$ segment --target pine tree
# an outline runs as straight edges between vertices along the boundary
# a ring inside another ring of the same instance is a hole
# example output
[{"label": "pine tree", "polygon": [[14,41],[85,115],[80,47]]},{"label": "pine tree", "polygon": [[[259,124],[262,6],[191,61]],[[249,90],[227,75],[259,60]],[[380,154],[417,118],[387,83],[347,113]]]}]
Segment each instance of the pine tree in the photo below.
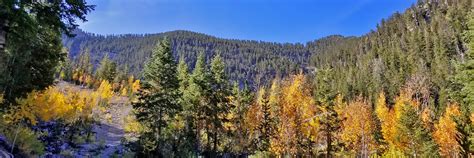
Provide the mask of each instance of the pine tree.
[{"label": "pine tree", "polygon": [[210,151],[210,156],[216,156],[217,152],[219,152],[218,148],[221,143],[221,138],[225,138],[226,136],[223,125],[230,121],[225,117],[230,111],[230,106],[228,98],[231,94],[229,90],[228,80],[225,73],[225,67],[222,59],[219,52],[214,57],[211,62],[210,73],[210,84],[209,82],[210,87],[206,93],[209,95],[209,103],[206,108],[205,113],[207,117],[206,119],[209,124],[207,125],[211,127],[209,134],[212,141],[212,147]]},{"label": "pine tree", "polygon": [[[209,87],[207,79],[208,79],[206,69],[205,60],[205,56],[202,51],[198,56],[194,68],[192,72],[188,77],[188,85],[184,91],[183,94],[182,104],[185,109],[185,111],[189,113],[187,118],[188,124],[188,130],[193,133],[189,137],[193,142],[193,150],[198,153],[207,147],[204,146],[205,142],[205,139],[201,137],[201,133],[205,132],[207,127],[202,125],[205,116],[204,114],[205,106],[208,102],[205,97],[205,90]],[[183,69],[179,69],[181,73]],[[182,64],[180,68],[183,68]]]},{"label": "pine tree", "polygon": [[175,132],[175,135],[179,135],[181,139],[185,139],[187,141],[181,141],[179,148],[182,154],[185,153],[189,156],[192,154],[196,154],[197,150],[196,148],[197,136],[196,138],[195,115],[194,106],[190,100],[190,86],[191,76],[188,71],[188,66],[185,61],[184,57],[180,57],[177,69],[179,84],[179,90],[183,96],[180,99],[180,104],[183,109],[178,115],[184,127],[180,133]]},{"label": "pine tree", "polygon": [[149,154],[164,155],[165,146],[163,142],[165,139],[163,133],[165,127],[167,127],[167,123],[173,118],[175,114],[181,110],[179,103],[180,94],[179,89],[179,81],[177,77],[177,67],[173,57],[169,41],[166,38],[156,45],[152,53],[152,58],[147,62],[143,71],[143,81],[139,95],[138,101],[133,103],[133,107],[136,111],[135,115],[138,121],[145,125],[150,131],[146,133],[142,134],[140,142],[143,146],[149,146],[142,154]]},{"label": "pine tree", "polygon": [[461,116],[458,118],[457,122],[458,128],[461,133],[460,143],[465,155],[469,154],[474,152],[474,124],[470,118],[474,116],[474,10],[471,10],[467,24],[468,28],[464,34],[465,42],[468,47],[467,54],[465,54],[463,61],[457,65],[456,73],[455,73],[453,81],[454,83],[452,89],[452,97],[457,100],[461,104],[460,108],[462,112]]},{"label": "pine tree", "polygon": [[73,79],[76,84],[84,84],[85,82],[85,78],[92,75],[93,69],[93,65],[91,59],[90,51],[88,50],[86,50],[82,52],[81,53],[77,59],[76,63],[74,65]]},{"label": "pine tree", "polygon": [[336,98],[336,94],[331,87],[332,87],[333,75],[332,69],[320,69],[316,74],[316,80],[315,95],[317,108],[318,108],[320,113],[318,118],[318,123],[320,126],[320,130],[323,135],[326,142],[326,157],[332,157],[333,145],[335,138],[336,131],[340,128],[339,122],[341,121],[335,109],[335,105],[334,100]]},{"label": "pine tree", "polygon": [[235,81],[232,90],[232,95],[229,100],[231,106],[231,110],[228,114],[228,116],[230,127],[224,127],[229,131],[230,139],[226,145],[229,150],[234,153],[249,153],[249,147],[250,139],[249,141],[250,130],[248,126],[250,124],[246,118],[248,112],[252,105],[253,101],[253,94],[246,84],[242,90]]},{"label": "pine tree", "polygon": [[117,74],[114,80],[115,83],[121,83],[121,86],[125,87],[127,83],[126,82],[128,79],[129,67],[126,63],[123,67],[117,69],[117,73],[115,74]]},{"label": "pine tree", "polygon": [[10,103],[14,103],[16,98],[24,97],[26,93],[36,90],[41,90],[53,84],[54,79],[54,68],[65,58],[65,54],[62,50],[61,36],[63,32],[68,35],[72,35],[72,30],[76,29],[78,25],[76,20],[86,21],[85,15],[95,8],[84,1],[78,1],[73,3],[64,1],[41,1],[43,2],[30,1],[2,0],[0,3],[0,36],[1,40],[0,45],[0,91],[4,93],[6,101]]},{"label": "pine tree", "polygon": [[275,123],[271,113],[271,109],[268,98],[266,93],[265,88],[261,87],[257,92],[256,100],[254,102],[249,108],[246,115],[246,126],[249,131],[249,147],[258,151],[263,151],[261,152],[269,151],[270,145],[270,140],[273,136],[273,132],[275,131]]},{"label": "pine tree", "polygon": [[177,69],[178,69],[178,78],[180,82],[179,84],[180,86],[180,91],[183,92],[188,88],[189,84],[189,80],[188,65],[186,63],[184,58],[182,56],[179,61]]},{"label": "pine tree", "polygon": [[403,107],[403,114],[400,116],[399,121],[396,127],[397,129],[396,137],[399,141],[400,148],[407,156],[414,157],[438,157],[438,151],[436,143],[432,139],[431,135],[427,129],[425,129],[419,115],[414,107],[409,105]]},{"label": "pine tree", "polygon": [[257,128],[259,131],[260,135],[258,139],[260,143],[259,142],[257,146],[258,148],[257,149],[264,152],[269,150],[270,144],[270,140],[273,136],[275,129],[274,123],[274,118],[272,118],[271,107],[268,98],[266,94],[264,94],[259,104],[261,112],[260,120],[258,125]]},{"label": "pine tree", "polygon": [[69,53],[68,56],[63,60],[65,61],[61,61],[59,67],[59,73],[58,78],[65,81],[71,81],[72,79],[73,68],[71,64],[72,64],[69,58]]},{"label": "pine tree", "polygon": [[97,70],[96,74],[96,78],[102,80],[106,80],[110,82],[113,82],[116,76],[116,66],[115,62],[111,61],[109,58],[108,54],[106,54],[103,58],[101,62],[100,61],[100,66]]}]

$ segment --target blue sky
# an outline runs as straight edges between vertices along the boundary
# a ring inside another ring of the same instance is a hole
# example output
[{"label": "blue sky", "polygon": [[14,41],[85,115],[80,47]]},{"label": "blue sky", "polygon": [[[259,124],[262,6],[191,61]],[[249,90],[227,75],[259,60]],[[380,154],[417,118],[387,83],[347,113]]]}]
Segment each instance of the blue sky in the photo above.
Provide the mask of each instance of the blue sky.
[{"label": "blue sky", "polygon": [[362,35],[375,28],[382,18],[386,18],[397,11],[402,12],[417,0],[89,0],[88,3],[97,5],[96,10],[87,16],[88,22],[80,24],[80,28],[86,31],[99,34],[156,33],[177,30],[188,30],[207,34],[222,38],[256,40],[275,42],[288,42],[292,43],[299,42],[303,43],[330,35],[337,34],[348,36],[353,35]]}]

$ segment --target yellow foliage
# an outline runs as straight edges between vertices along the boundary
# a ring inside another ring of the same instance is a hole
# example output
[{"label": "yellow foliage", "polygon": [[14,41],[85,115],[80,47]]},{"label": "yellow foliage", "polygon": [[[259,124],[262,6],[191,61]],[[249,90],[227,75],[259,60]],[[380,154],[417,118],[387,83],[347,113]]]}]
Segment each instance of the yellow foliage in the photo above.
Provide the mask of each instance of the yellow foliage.
[{"label": "yellow foliage", "polygon": [[73,73],[72,79],[75,81],[77,81],[78,80],[80,75],[78,71],[76,69]]},{"label": "yellow foliage", "polygon": [[[382,92],[377,100],[376,107],[375,111],[377,115],[381,122],[381,130],[383,138],[388,143],[389,149],[393,150],[397,149],[401,149],[405,148],[407,144],[402,142],[409,142],[410,138],[403,136],[397,135],[397,128],[400,118],[404,115],[406,107],[409,106],[413,107],[415,109],[420,110],[421,108],[420,103],[417,101],[412,99],[412,92],[408,89],[402,89],[399,94],[395,99],[395,103],[391,109],[385,103],[385,96]],[[423,121],[425,126],[429,126],[430,120],[431,118],[429,109],[427,107],[418,113],[421,113],[421,118]]]},{"label": "yellow foliage", "polygon": [[343,101],[343,98],[341,94],[338,94],[334,100],[335,108],[335,110],[339,116],[342,115],[343,112],[345,107],[346,107],[346,105]]},{"label": "yellow foliage", "polygon": [[474,113],[471,113],[470,120],[471,120],[471,124],[473,124],[474,126]]},{"label": "yellow foliage", "polygon": [[[226,131],[233,131],[237,130],[235,124],[233,122],[229,121],[228,122],[224,122],[223,126]],[[236,119],[236,117],[234,113],[230,112],[228,113],[224,116],[226,120],[232,120]]]},{"label": "yellow foliage", "polygon": [[390,146],[394,146],[396,141],[396,125],[397,119],[395,118],[395,114],[394,110],[389,108],[386,104],[385,93],[381,92],[376,102],[376,107],[375,111],[381,123],[381,129],[382,135],[384,139],[389,145]]},{"label": "yellow foliage", "polygon": [[245,123],[246,127],[249,131],[249,137],[251,138],[258,139],[258,126],[263,120],[263,114],[262,109],[263,99],[265,94],[265,90],[264,88],[260,88],[257,93],[255,103],[251,105],[250,106],[246,113],[245,118]]},{"label": "yellow foliage", "polygon": [[276,118],[279,110],[280,110],[279,107],[280,97],[281,97],[279,81],[276,79],[274,79],[270,88],[269,93],[268,102],[271,107],[272,114],[271,116],[272,118]]},{"label": "yellow foliage", "polygon": [[97,97],[100,105],[107,105],[112,97],[114,93],[112,87],[112,86],[107,80],[103,80],[100,85],[98,89],[95,91],[93,95]]},{"label": "yellow foliage", "polygon": [[354,101],[350,102],[347,106],[342,108],[341,115],[343,119],[342,126],[342,130],[341,137],[342,141],[346,144],[348,148],[356,152],[357,153],[361,154],[361,157],[367,157],[374,148],[376,144],[375,143],[373,136],[375,129],[375,125],[371,114],[372,110],[371,105],[361,97],[359,97]]},{"label": "yellow foliage", "polygon": [[92,85],[94,81],[92,76],[90,75],[86,75],[85,78],[85,84],[89,86],[91,86]]},{"label": "yellow foliage", "polygon": [[1,105],[4,101],[4,96],[1,92],[0,94],[0,103]]},{"label": "yellow foliage", "polygon": [[422,111],[421,116],[422,121],[424,124],[425,128],[430,129],[430,127],[432,123],[432,110],[431,112],[430,108],[427,107]]},{"label": "yellow foliage", "polygon": [[60,74],[60,79],[63,80],[66,78],[66,75],[63,69],[62,71],[61,69]]},{"label": "yellow foliage", "polygon": [[280,113],[278,115],[280,121],[277,127],[277,138],[271,140],[271,150],[278,154],[284,153],[293,154],[297,152],[300,140],[301,139],[310,139],[315,142],[317,138],[317,124],[315,119],[316,111],[314,104],[314,101],[308,88],[304,84],[304,74],[294,75],[293,80],[287,81],[282,89]]},{"label": "yellow foliage", "polygon": [[85,79],[85,76],[84,75],[80,75],[79,77],[79,81],[81,84],[84,83]]},{"label": "yellow foliage", "polygon": [[131,75],[130,77],[129,75],[128,81],[128,85],[132,85],[135,80],[133,75]]},{"label": "yellow foliage", "polygon": [[456,155],[460,152],[460,145],[457,140],[458,139],[460,134],[457,130],[456,127],[456,123],[453,119],[453,117],[459,116],[461,113],[457,104],[451,104],[446,107],[445,112],[442,117],[440,117],[439,121],[435,126],[435,130],[433,134],[433,137],[436,142],[439,146],[440,150],[440,154],[444,157],[457,157],[460,155]]},{"label": "yellow foliage", "polygon": [[280,96],[278,80],[276,79],[275,78],[272,82],[272,84],[270,88],[269,100],[269,104],[278,104],[280,99]]},{"label": "yellow foliage", "polygon": [[19,105],[15,108],[10,110],[10,112],[6,115],[7,121],[12,123],[20,121],[24,119],[34,125],[40,120],[42,121],[59,120],[63,120],[67,122],[71,122],[75,121],[79,119],[87,119],[91,118],[92,110],[95,105],[95,98],[85,92],[82,92],[66,89],[63,91],[56,87],[50,87],[43,91],[33,91],[27,95],[27,97],[22,99],[18,99],[17,101]]},{"label": "yellow foliage", "polygon": [[132,85],[132,94],[137,93],[140,88],[140,80],[135,80]]},{"label": "yellow foliage", "polygon": [[97,88],[97,92],[101,95],[99,96],[103,99],[110,99],[113,95],[112,85],[106,80],[102,81],[98,89]]},{"label": "yellow foliage", "polygon": [[128,91],[126,87],[123,87],[121,90],[121,94],[120,92],[121,96],[127,96],[128,95]]},{"label": "yellow foliage", "polygon": [[128,133],[140,133],[144,131],[144,126],[137,121],[133,115],[129,115],[124,118],[124,131]]}]

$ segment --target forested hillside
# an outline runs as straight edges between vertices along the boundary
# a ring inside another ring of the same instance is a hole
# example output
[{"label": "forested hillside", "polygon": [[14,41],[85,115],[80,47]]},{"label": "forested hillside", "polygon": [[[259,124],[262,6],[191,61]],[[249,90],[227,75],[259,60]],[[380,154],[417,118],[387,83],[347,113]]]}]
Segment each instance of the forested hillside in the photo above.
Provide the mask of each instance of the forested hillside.
[{"label": "forested hillside", "polygon": [[450,76],[455,74],[455,65],[465,60],[467,53],[466,35],[468,14],[472,7],[472,1],[468,0],[445,1],[429,0],[420,2],[409,8],[403,13],[396,13],[387,19],[380,22],[375,30],[361,37],[345,38],[338,36],[332,36],[307,44],[311,52],[318,52],[311,57],[311,64],[318,68],[332,68],[332,72],[335,76],[332,84],[335,90],[351,98],[361,95],[367,96],[374,102],[378,92],[383,91],[391,98],[397,94],[399,89],[407,82],[416,87],[418,95],[425,105],[442,106],[449,102],[449,91],[451,80]]},{"label": "forested hillside", "polygon": [[[85,19],[84,15],[94,8],[86,3],[50,2],[0,1],[0,9],[12,23],[9,29],[0,28],[8,37],[4,49],[0,49],[0,94],[0,154],[29,157],[42,156],[86,157],[103,155],[125,157],[365,157],[474,157],[474,4],[472,0],[421,0],[401,13],[396,13],[379,23],[375,29],[360,37],[330,36],[303,44],[287,44],[224,39],[187,31],[177,31],[146,35],[120,35],[106,36],[89,34],[76,29],[74,19]],[[62,37],[62,46],[60,34],[77,33],[76,37]]]},{"label": "forested hillside", "polygon": [[165,37],[170,38],[175,58],[175,59],[184,58],[188,64],[193,65],[199,52],[205,52],[207,62],[216,52],[220,52],[226,64],[226,71],[229,75],[231,80],[238,81],[242,84],[246,81],[250,84],[262,82],[267,82],[277,75],[284,76],[305,69],[309,60],[310,53],[306,47],[302,44],[286,44],[244,40],[235,40],[223,39],[199,33],[187,31],[175,31],[157,34],[135,35],[113,35],[107,36],[90,34],[76,29],[77,36],[73,38],[68,38],[64,35],[63,42],[67,48],[69,48],[71,58],[77,57],[81,51],[90,51],[92,60],[96,66],[104,55],[108,54],[115,62],[120,64],[119,67],[128,67],[131,74],[138,75],[143,68],[144,62],[150,57],[152,49],[157,42]]}]

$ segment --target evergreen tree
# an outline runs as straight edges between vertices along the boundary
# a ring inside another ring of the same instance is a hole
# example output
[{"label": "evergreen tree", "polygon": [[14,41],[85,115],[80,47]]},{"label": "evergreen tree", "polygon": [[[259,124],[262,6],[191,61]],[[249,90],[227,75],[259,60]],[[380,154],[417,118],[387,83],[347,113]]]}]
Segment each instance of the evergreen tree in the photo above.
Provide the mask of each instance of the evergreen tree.
[{"label": "evergreen tree", "polygon": [[128,83],[126,83],[128,79],[129,71],[129,67],[126,63],[124,66],[118,69],[117,70],[117,74],[114,80],[115,83],[120,83],[123,85],[121,86],[125,86]]},{"label": "evergreen tree", "polygon": [[186,63],[184,58],[182,56],[179,61],[177,69],[178,73],[178,78],[180,82],[179,84],[180,86],[180,91],[183,92],[188,88],[189,84],[189,80],[188,65]]},{"label": "evergreen tree", "polygon": [[457,65],[456,73],[454,76],[454,83],[452,89],[452,97],[456,100],[461,104],[461,108],[462,113],[457,122],[458,127],[461,134],[460,144],[463,149],[465,155],[469,154],[474,152],[474,126],[470,118],[474,118],[474,10],[471,10],[468,23],[468,29],[465,33],[465,41],[467,45],[468,50],[460,64]]},{"label": "evergreen tree", "polygon": [[61,79],[62,80],[67,81],[71,81],[72,79],[73,68],[71,64],[71,62],[69,58],[69,54],[68,53],[68,57],[66,57],[64,61],[61,61],[59,66],[58,67],[58,71],[59,75],[57,77]]},{"label": "evergreen tree", "polygon": [[259,104],[260,104],[261,108],[261,121],[258,123],[257,128],[260,134],[258,138],[257,150],[265,152],[265,151],[269,151],[270,145],[270,140],[274,135],[275,129],[274,118],[272,118],[271,107],[268,98],[266,94],[264,94]]},{"label": "evergreen tree", "polygon": [[224,128],[224,124],[230,121],[225,117],[229,113],[230,107],[228,98],[230,95],[230,89],[228,85],[228,80],[224,71],[225,67],[222,59],[219,52],[217,53],[212,60],[209,74],[210,79],[209,86],[210,86],[206,93],[209,98],[209,102],[206,106],[205,111],[207,126],[210,126],[211,128],[208,133],[210,140],[212,140],[212,146],[209,151],[209,156],[213,157],[216,156],[219,151],[218,147],[222,143],[221,141],[226,137],[226,133]]},{"label": "evergreen tree", "polygon": [[85,83],[85,80],[86,78],[91,76],[93,71],[93,65],[91,59],[90,51],[88,50],[84,50],[86,51],[81,52],[76,61],[74,65],[73,76],[72,78],[76,84],[81,84]]},{"label": "evergreen tree", "polygon": [[407,156],[412,157],[439,157],[439,153],[437,145],[432,138],[428,130],[424,128],[423,123],[413,106],[409,105],[405,105],[402,114],[397,125],[397,133],[396,137],[401,145],[401,149]]},{"label": "evergreen tree", "polygon": [[232,116],[229,121],[231,121],[231,126],[229,131],[231,139],[227,145],[230,151],[237,154],[242,154],[249,153],[248,143],[248,138],[249,134],[247,122],[245,120],[246,114],[253,101],[253,94],[246,84],[244,86],[242,90],[238,85],[235,81],[232,90],[232,98],[230,102],[231,108],[229,115]]},{"label": "evergreen tree", "polygon": [[85,15],[95,8],[84,1],[71,2],[61,1],[40,1],[42,2],[32,1],[2,0],[0,3],[0,39],[2,39],[2,43],[0,43],[0,75],[0,92],[4,94],[6,102],[13,103],[17,97],[21,97],[33,90],[40,90],[52,85],[54,78],[54,69],[65,56],[65,52],[62,52],[61,34],[64,33],[71,35],[71,31],[78,27],[76,20],[86,21]]},{"label": "evergreen tree", "polygon": [[181,135],[187,141],[183,141],[181,144],[180,150],[187,154],[189,156],[197,153],[196,145],[197,140],[196,135],[195,113],[193,105],[191,99],[193,98],[190,90],[190,86],[191,76],[188,72],[188,66],[185,62],[184,58],[182,56],[179,61],[177,69],[179,84],[179,90],[182,94],[182,97],[180,99],[180,104],[184,110],[178,115],[183,119],[184,129]]},{"label": "evergreen tree", "polygon": [[[204,97],[204,90],[207,89],[208,85],[206,85],[206,78],[205,58],[204,53],[201,52],[198,56],[194,68],[192,72],[188,77],[188,85],[183,93],[183,100],[182,104],[185,109],[189,114],[187,119],[188,123],[188,130],[193,134],[188,137],[194,140],[193,148],[196,153],[198,153],[204,149],[203,142],[204,144],[204,139],[201,138],[201,134],[205,129],[202,125],[204,115],[203,106],[207,103]],[[180,67],[180,72],[183,72],[183,67],[182,63]],[[184,74],[178,74],[183,78]]]},{"label": "evergreen tree", "polygon": [[332,157],[332,152],[336,149],[333,149],[333,143],[338,140],[335,140],[336,131],[340,128],[340,124],[341,120],[339,118],[338,114],[335,110],[335,106],[334,99],[336,98],[336,94],[332,88],[332,81],[334,80],[333,75],[332,69],[323,69],[317,71],[315,80],[315,95],[316,105],[320,113],[319,116],[318,122],[320,126],[320,131],[324,136],[326,144],[326,157]]},{"label": "evergreen tree", "polygon": [[96,73],[96,77],[101,80],[106,80],[110,82],[113,82],[116,76],[116,66],[115,62],[111,61],[109,58],[108,54],[106,54],[100,63],[100,67],[97,69]]},{"label": "evergreen tree", "polygon": [[167,139],[163,135],[164,128],[167,127],[167,123],[173,118],[175,114],[181,110],[179,103],[180,94],[179,89],[179,81],[177,77],[177,69],[176,64],[173,58],[169,42],[166,39],[158,43],[153,51],[152,56],[146,65],[143,71],[143,77],[144,81],[137,101],[133,103],[133,107],[136,111],[135,115],[138,120],[150,130],[141,135],[140,145],[142,145],[143,149],[142,154],[163,156],[166,150],[163,142]]}]

